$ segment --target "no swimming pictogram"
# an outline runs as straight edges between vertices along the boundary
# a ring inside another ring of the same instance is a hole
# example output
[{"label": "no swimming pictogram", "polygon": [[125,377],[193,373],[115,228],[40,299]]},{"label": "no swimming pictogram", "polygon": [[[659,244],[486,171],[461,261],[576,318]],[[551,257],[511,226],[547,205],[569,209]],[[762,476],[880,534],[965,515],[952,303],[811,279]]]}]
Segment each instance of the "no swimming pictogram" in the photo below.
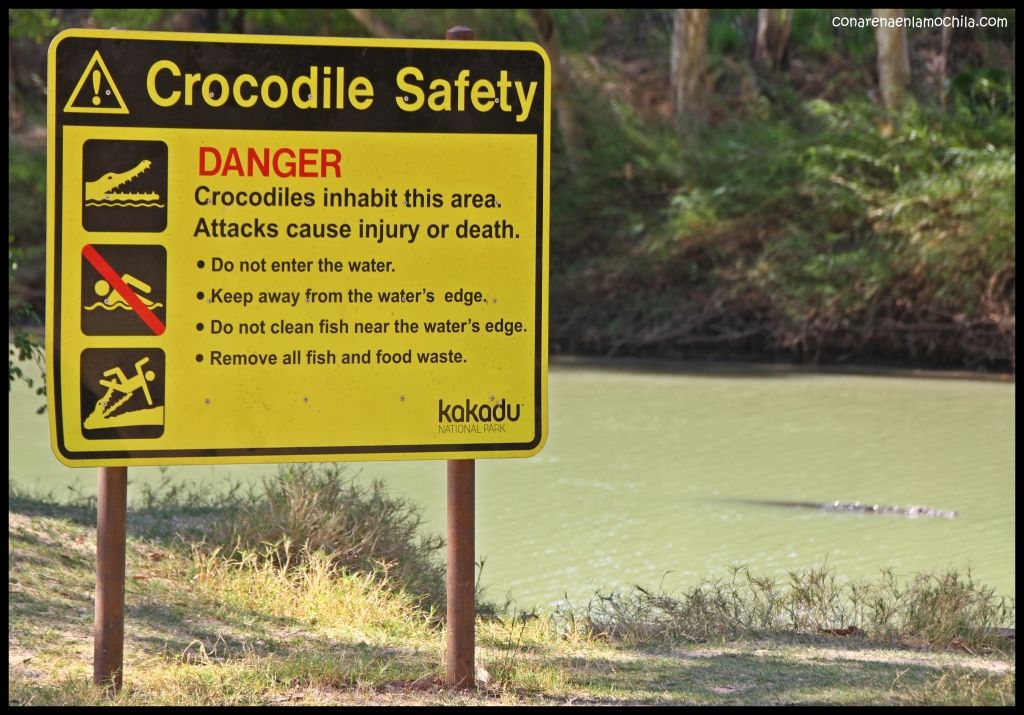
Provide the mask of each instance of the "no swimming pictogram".
[{"label": "no swimming pictogram", "polygon": [[161,335],[165,332],[166,299],[166,250],[161,246],[117,245],[96,246],[88,243],[82,248],[82,332],[87,335]]}]

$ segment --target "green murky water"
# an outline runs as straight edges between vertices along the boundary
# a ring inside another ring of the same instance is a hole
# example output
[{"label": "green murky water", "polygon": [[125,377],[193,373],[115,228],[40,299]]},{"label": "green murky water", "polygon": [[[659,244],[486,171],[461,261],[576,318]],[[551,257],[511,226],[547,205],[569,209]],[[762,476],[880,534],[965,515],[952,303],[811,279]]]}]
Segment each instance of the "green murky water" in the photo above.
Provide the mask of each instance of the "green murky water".
[{"label": "green murky water", "polygon": [[[882,567],[893,567],[901,574],[969,566],[974,576],[1006,595],[1015,595],[1015,383],[945,379],[732,371],[671,373],[556,365],[550,371],[550,436],[545,450],[527,460],[480,460],[477,464],[477,555],[486,559],[482,580],[493,598],[513,597],[522,607],[548,606],[568,595],[575,603],[586,599],[595,589],[637,584],[676,589],[703,577],[726,576],[729,563],[748,563],[757,572],[778,574],[828,561],[844,578],[874,577]],[[66,495],[68,487],[95,492],[95,469],[66,469],[51,455],[46,416],[33,413],[40,399],[18,386],[10,398],[9,479],[19,485]],[[379,478],[422,507],[428,529],[444,534],[445,462],[376,462],[351,466],[364,479]],[[957,519],[935,519],[765,506],[750,500],[853,501],[899,505],[919,504],[960,512]],[[253,481],[277,468],[272,465],[131,468],[130,482],[167,478],[203,482],[217,490],[232,480]]]}]

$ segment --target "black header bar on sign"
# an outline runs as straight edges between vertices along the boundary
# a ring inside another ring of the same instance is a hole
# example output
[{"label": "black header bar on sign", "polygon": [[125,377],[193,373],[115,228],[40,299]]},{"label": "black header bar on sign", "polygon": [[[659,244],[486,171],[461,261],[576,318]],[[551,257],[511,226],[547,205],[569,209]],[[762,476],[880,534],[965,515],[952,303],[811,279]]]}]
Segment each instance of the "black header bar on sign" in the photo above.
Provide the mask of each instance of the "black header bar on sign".
[{"label": "black header bar on sign", "polygon": [[57,65],[65,69],[57,79],[57,123],[96,126],[335,131],[501,133],[543,134],[545,110],[545,57],[522,42],[523,49],[494,48],[494,43],[478,43],[481,49],[469,49],[466,43],[447,43],[456,47],[389,46],[368,41],[358,46],[327,38],[317,46],[280,37],[204,35],[165,33],[166,39],[152,39],[154,33],[141,33],[137,40],[120,33],[112,38],[61,36],[56,41]]}]

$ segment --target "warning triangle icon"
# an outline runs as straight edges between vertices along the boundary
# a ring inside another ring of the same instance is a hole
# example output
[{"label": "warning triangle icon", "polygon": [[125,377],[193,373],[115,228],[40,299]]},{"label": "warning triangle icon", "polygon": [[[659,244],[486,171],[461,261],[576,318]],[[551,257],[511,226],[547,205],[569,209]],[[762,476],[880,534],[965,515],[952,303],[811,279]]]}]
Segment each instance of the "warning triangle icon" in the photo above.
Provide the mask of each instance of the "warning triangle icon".
[{"label": "warning triangle icon", "polygon": [[87,65],[64,108],[65,112],[115,114],[129,114],[128,109],[105,63],[97,49]]}]

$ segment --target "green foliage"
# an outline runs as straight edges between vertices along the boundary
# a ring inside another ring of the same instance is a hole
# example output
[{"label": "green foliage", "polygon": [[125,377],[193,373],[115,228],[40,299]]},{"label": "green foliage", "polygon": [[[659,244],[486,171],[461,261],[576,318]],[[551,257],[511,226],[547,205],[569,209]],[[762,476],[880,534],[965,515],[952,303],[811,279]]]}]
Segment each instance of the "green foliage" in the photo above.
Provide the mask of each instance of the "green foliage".
[{"label": "green foliage", "polygon": [[46,176],[45,147],[28,146],[9,133],[9,157],[8,161],[9,183],[9,236],[17,236],[19,247],[24,251],[35,246],[35,254],[21,255],[23,268],[27,268],[25,261],[42,257],[42,248],[45,242],[45,224]]},{"label": "green foliage", "polygon": [[[30,305],[9,293],[9,323],[13,347],[9,347],[9,393],[16,380],[24,381],[29,388],[34,387],[34,380],[26,374],[19,363],[30,361],[34,362],[39,372],[43,375],[42,384],[35,389],[36,394],[45,398],[46,393],[45,378],[45,357],[42,346],[35,334],[25,329],[25,325],[31,322],[39,323],[39,319]],[[22,251],[14,246],[14,237],[9,234],[9,286],[14,285]],[[46,407],[45,401],[36,413],[43,413]]]},{"label": "green foliage", "polygon": [[920,641],[940,651],[953,647],[983,650],[1006,650],[1015,647],[999,635],[1003,627],[1015,622],[1015,600],[996,595],[992,588],[975,582],[969,569],[962,573],[954,570],[937,574],[918,574],[902,582],[891,569],[885,569],[878,581],[854,583],[848,587],[853,619],[863,624],[873,638],[892,643]]},{"label": "green foliage", "polygon": [[958,111],[976,115],[982,120],[998,119],[1002,117],[1013,117],[1015,110],[1015,88],[1010,74],[1004,70],[989,67],[961,72],[951,80],[949,90],[953,102]]},{"label": "green foliage", "polygon": [[[45,227],[43,220],[45,213],[45,188],[46,182],[45,153],[37,148],[29,148],[9,135],[9,245],[8,277],[9,299],[8,305],[9,333],[13,347],[9,347],[9,392],[16,380],[22,381],[38,395],[45,396],[45,358],[37,330],[43,324],[39,314],[42,308],[42,287],[45,279]],[[35,386],[33,378],[29,377],[20,364],[27,361],[34,362],[43,377],[42,384]],[[45,412],[45,401],[37,412]]]},{"label": "green foliage", "polygon": [[162,8],[136,9],[114,8],[107,9],[96,9],[92,11],[92,16],[98,28],[102,29],[145,30],[159,30],[168,29],[167,24],[181,11]]},{"label": "green foliage", "polygon": [[[869,17],[871,10],[794,10],[788,69],[763,73],[749,64],[757,23],[756,9],[714,9],[709,23],[710,123],[682,140],[668,117],[668,61],[673,13],[670,9],[552,9],[584,161],[570,167],[556,114],[552,123],[552,342],[555,350],[710,357],[718,354],[820,361],[870,361],[1011,369],[1015,364],[1015,85],[1007,58],[1012,57],[1014,10],[983,11],[1010,20],[1009,29],[990,28],[963,41],[944,88],[927,58],[938,38],[934,31],[909,30],[918,104],[893,118],[864,100],[875,85],[875,37],[871,28],[835,28],[832,17]],[[12,131],[9,141],[9,234],[16,237],[19,271],[9,274],[11,324],[26,321],[21,304],[42,312],[46,163],[40,135],[44,114],[45,44],[63,22],[130,29],[204,30],[214,17],[209,10],[100,9],[90,11],[10,10],[13,92]],[[451,25],[469,25],[482,40],[538,40],[529,12],[522,9],[380,9],[373,12],[404,38],[440,38]],[[346,9],[258,9],[215,10],[220,31],[360,37],[369,34]],[[911,9],[909,16],[936,17],[941,10]]]},{"label": "green foliage", "polygon": [[36,9],[9,9],[9,40],[25,39],[38,43],[46,42],[57,32],[59,22],[52,10]]},{"label": "green foliage", "polygon": [[478,40],[498,40],[505,41],[535,39],[526,11],[506,9],[461,9],[382,9],[373,11],[403,37],[411,39],[443,39],[447,30],[456,26],[467,26],[474,30]]},{"label": "green foliage", "polygon": [[757,10],[742,10],[714,11],[710,13],[708,33],[708,52],[711,57],[722,55],[743,55],[747,47],[746,37],[756,25],[757,17]]},{"label": "green foliage", "polygon": [[[814,360],[925,360],[933,364],[982,365],[1005,368],[1014,363],[1015,169],[1012,103],[983,101],[949,113],[915,105],[894,119],[866,102],[832,103],[816,98],[798,105],[796,112],[744,115],[707,127],[689,144],[613,102],[604,116],[618,120],[600,125],[600,156],[591,157],[592,172],[575,180],[579,189],[557,206],[569,226],[559,226],[556,235],[574,238],[554,247],[554,256],[571,261],[560,298],[584,306],[594,316],[584,333],[571,330],[584,319],[570,310],[555,314],[554,335],[571,338],[560,349],[643,350],[648,346],[680,351],[711,343]],[[622,166],[629,164],[635,176],[622,182]]]},{"label": "green foliage", "polygon": [[304,9],[283,9],[253,8],[245,11],[246,31],[252,34],[320,35],[328,37],[366,37],[366,32],[354,19],[348,11],[323,9],[314,10]]},{"label": "green foliage", "polygon": [[607,37],[606,30],[609,23],[609,15],[617,11],[606,9],[577,9],[553,9],[549,10],[559,34],[559,38],[564,49],[571,51],[582,52],[591,51],[601,43]]},{"label": "green foliage", "polygon": [[833,18],[871,18],[871,9],[849,9],[826,11],[818,9],[795,9],[791,31],[792,53],[798,56],[807,56],[821,60],[838,53],[860,66],[868,66],[874,61],[876,50],[874,32],[873,28],[837,28],[833,26]]}]

